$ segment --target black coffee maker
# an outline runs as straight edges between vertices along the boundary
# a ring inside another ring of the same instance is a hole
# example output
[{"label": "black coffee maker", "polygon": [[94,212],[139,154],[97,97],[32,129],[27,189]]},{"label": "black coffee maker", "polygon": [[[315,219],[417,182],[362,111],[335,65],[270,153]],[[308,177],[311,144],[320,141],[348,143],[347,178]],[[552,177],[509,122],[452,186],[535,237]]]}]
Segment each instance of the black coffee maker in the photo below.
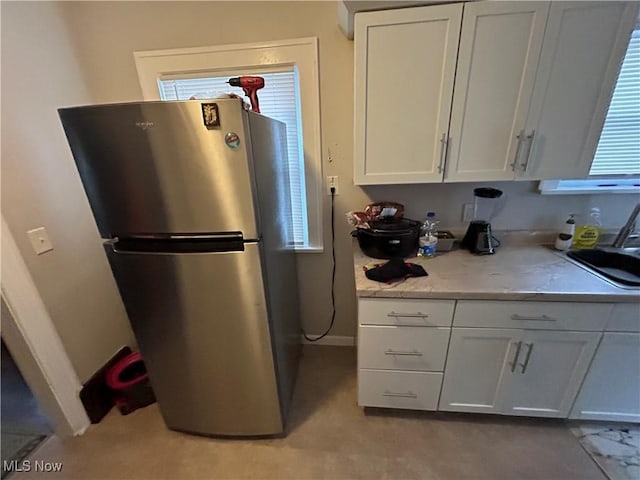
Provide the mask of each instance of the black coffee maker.
[{"label": "black coffee maker", "polygon": [[491,254],[495,254],[495,247],[499,244],[492,235],[491,220],[501,211],[504,206],[504,197],[502,191],[494,188],[486,187],[474,189],[474,213],[473,218],[461,243],[462,247],[467,249],[472,253],[482,255]]}]

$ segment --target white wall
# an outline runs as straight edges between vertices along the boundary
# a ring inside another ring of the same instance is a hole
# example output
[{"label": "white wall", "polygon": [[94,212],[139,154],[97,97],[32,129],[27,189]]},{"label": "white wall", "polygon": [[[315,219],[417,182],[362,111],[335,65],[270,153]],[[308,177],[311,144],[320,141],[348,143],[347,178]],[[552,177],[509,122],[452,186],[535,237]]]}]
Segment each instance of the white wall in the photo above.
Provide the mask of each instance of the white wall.
[{"label": "white wall", "polygon": [[[94,101],[85,85],[65,28],[56,5],[46,2],[3,2],[1,3],[2,121],[1,167],[2,171],[2,212],[80,380],[84,382],[124,344],[131,344],[132,336],[125,313],[109,269],[94,222],[55,109],[61,106]],[[39,256],[33,252],[25,231],[41,226],[47,228],[55,250]]]},{"label": "white wall", "polygon": [[468,223],[462,222],[462,211],[464,203],[473,203],[473,189],[480,186],[492,186],[505,192],[507,202],[504,208],[496,218],[492,225],[496,230],[549,230],[556,231],[567,219],[570,213],[576,213],[578,224],[581,218],[589,218],[588,214],[591,207],[600,207],[604,229],[618,229],[625,221],[640,197],[632,194],[622,195],[540,195],[538,188],[539,182],[528,182],[494,182],[416,185],[398,186],[373,186],[364,188],[368,195],[377,200],[392,199],[407,205],[406,214],[410,218],[422,219],[427,211],[432,210],[437,212],[444,227],[456,230],[465,229]]},{"label": "white wall", "polygon": [[[353,43],[345,38],[337,26],[336,6],[335,2],[62,2],[57,6],[63,17],[77,64],[67,76],[72,83],[86,85],[87,98],[96,103],[142,100],[133,58],[133,51],[261,41],[313,36],[319,37],[323,157],[324,175],[339,175],[340,195],[336,197],[337,303],[338,313],[333,335],[354,335],[356,314],[350,230],[344,219],[344,211],[360,209],[371,200],[396,200],[407,204],[407,216],[418,218],[428,209],[437,210],[446,227],[463,228],[460,219],[462,204],[471,200],[473,184],[387,186],[360,188],[352,185],[353,117]],[[602,207],[605,226],[617,226],[622,223],[634,200],[631,196],[591,196],[545,197],[535,193],[536,182],[493,184],[505,190],[511,202],[494,224],[496,229],[554,229],[565,220],[568,213],[579,213],[592,204]],[[300,279],[304,322],[311,333],[320,333],[330,320],[330,291],[331,261],[330,250],[322,254],[301,254]],[[51,124],[46,133],[57,144],[63,141],[59,127]],[[325,198],[325,245],[329,246],[329,202]],[[79,189],[78,176],[70,173],[63,184]],[[61,86],[41,85],[39,90],[46,93]],[[48,191],[46,198],[55,203],[56,195]],[[389,94],[406,95],[400,85],[397,91]],[[332,152],[332,161],[328,160],[328,150]],[[86,213],[86,205],[83,201],[81,210]],[[83,102],[68,100],[67,104]],[[57,24],[47,28],[62,28]]]}]

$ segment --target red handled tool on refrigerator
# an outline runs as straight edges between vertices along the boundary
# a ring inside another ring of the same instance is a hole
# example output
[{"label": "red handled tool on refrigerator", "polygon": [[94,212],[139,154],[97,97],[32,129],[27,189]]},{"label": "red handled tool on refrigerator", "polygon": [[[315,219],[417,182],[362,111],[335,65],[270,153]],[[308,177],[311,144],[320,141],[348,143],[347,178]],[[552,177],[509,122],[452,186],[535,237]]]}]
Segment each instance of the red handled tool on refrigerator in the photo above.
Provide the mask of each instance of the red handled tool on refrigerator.
[{"label": "red handled tool on refrigerator", "polygon": [[257,91],[265,86],[264,77],[254,76],[240,76],[238,77],[230,78],[227,83],[233,86],[242,88],[246,96],[249,97],[253,112],[260,113]]}]

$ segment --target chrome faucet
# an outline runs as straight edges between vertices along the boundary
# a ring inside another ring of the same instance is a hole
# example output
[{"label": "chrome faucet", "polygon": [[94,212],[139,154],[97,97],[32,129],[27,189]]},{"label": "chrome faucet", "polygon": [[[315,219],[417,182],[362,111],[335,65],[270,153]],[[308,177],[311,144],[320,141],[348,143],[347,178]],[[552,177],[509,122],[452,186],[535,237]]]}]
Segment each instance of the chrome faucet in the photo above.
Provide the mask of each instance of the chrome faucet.
[{"label": "chrome faucet", "polygon": [[612,245],[612,247],[619,248],[623,248],[627,240],[631,234],[633,230],[636,221],[640,212],[640,203],[638,203],[633,210],[624,226],[622,227]]}]

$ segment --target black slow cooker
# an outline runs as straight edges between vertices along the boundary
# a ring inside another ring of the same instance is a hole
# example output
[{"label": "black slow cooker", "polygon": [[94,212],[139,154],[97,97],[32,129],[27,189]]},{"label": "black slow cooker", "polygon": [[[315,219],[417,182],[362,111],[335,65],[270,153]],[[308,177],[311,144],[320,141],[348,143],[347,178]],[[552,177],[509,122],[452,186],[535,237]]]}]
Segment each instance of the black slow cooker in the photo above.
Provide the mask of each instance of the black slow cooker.
[{"label": "black slow cooker", "polygon": [[421,227],[421,223],[417,221],[404,218],[399,219],[392,217],[381,219],[381,220],[369,222],[370,229],[359,228],[352,232],[353,236],[357,237],[359,245],[363,253],[368,256],[381,259],[400,258],[415,256],[418,248],[418,240]]}]

